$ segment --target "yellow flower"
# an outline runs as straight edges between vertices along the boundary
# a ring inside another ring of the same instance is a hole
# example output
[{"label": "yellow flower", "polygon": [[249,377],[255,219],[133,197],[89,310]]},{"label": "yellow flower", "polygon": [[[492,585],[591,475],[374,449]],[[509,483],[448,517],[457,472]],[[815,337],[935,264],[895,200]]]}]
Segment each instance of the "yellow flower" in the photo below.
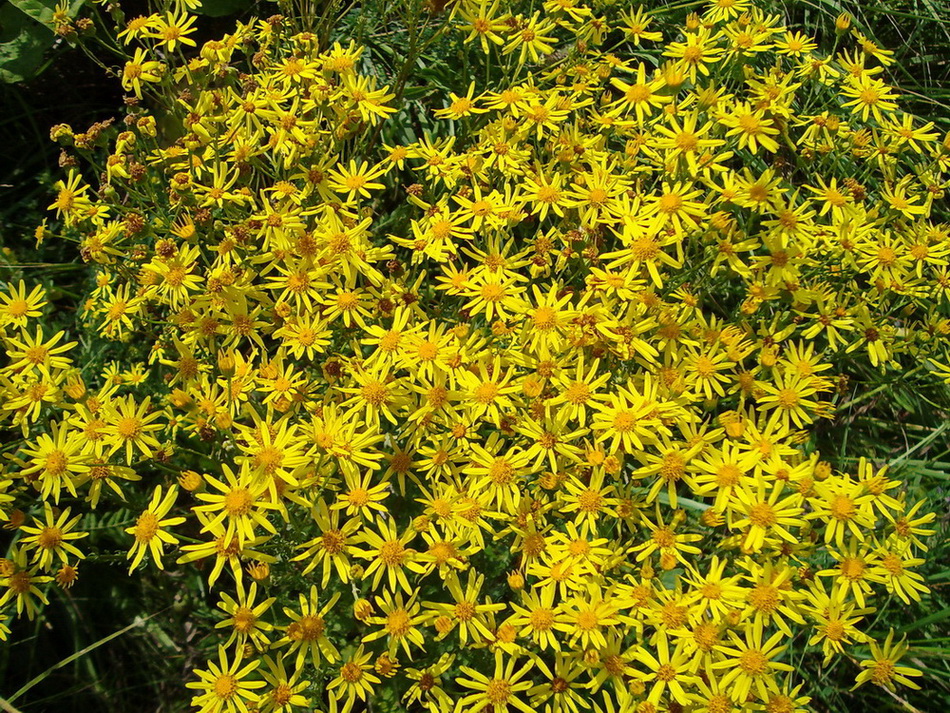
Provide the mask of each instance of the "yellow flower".
[{"label": "yellow flower", "polygon": [[156,46],[163,47],[169,52],[174,52],[179,45],[192,47],[196,46],[196,42],[187,36],[196,32],[195,24],[197,16],[183,10],[179,16],[169,10],[163,18],[161,15],[155,16],[150,26],[147,36],[159,40]]},{"label": "yellow flower", "polygon": [[890,114],[896,112],[898,106],[895,100],[898,96],[892,92],[891,88],[882,81],[868,76],[864,75],[855,79],[851,78],[842,86],[841,92],[849,101],[844,102],[842,106],[851,108],[855,114],[860,116],[866,122],[870,114],[879,122],[884,122],[884,112]]},{"label": "yellow flower", "polygon": [[21,279],[17,284],[9,283],[5,284],[5,291],[0,292],[0,324],[24,328],[29,319],[39,317],[42,313],[41,308],[47,304],[46,297],[46,292],[41,285],[34,285],[27,295],[25,282]]},{"label": "yellow flower", "polygon": [[50,497],[58,504],[62,488],[66,488],[74,497],[78,496],[76,489],[76,480],[90,470],[88,463],[89,459],[84,453],[80,435],[69,429],[65,423],[54,423],[50,425],[51,434],[42,434],[37,437],[33,446],[23,448],[23,454],[30,458],[30,465],[23,470],[24,476],[32,476],[39,480],[41,497],[45,499]]},{"label": "yellow flower", "polygon": [[207,670],[195,669],[200,680],[187,683],[187,687],[199,692],[191,699],[191,705],[199,709],[200,713],[243,713],[248,710],[248,704],[255,704],[259,699],[259,695],[254,690],[265,687],[266,682],[257,680],[248,680],[248,676],[260,666],[260,660],[254,660],[242,666],[244,662],[240,649],[229,664],[227,650],[223,645],[218,647],[218,661],[211,660],[207,664]]},{"label": "yellow flower", "polygon": [[515,614],[507,621],[513,626],[517,628],[519,637],[529,637],[539,646],[542,651],[549,647],[558,652],[561,648],[560,642],[555,633],[555,624],[558,620],[560,613],[560,605],[555,604],[556,589],[552,587],[543,587],[524,592],[522,596],[523,606],[513,603],[509,605]]},{"label": "yellow flower", "polygon": [[[25,612],[30,621],[34,619],[39,609],[37,601],[44,605],[48,604],[48,599],[44,593],[39,587],[53,580],[52,576],[40,575],[38,566],[29,567],[27,563],[27,553],[24,549],[13,548],[10,553],[10,558],[6,560],[4,568],[0,575],[0,586],[5,587],[5,591],[0,596],[0,609],[6,606],[11,600],[15,600],[15,606],[18,616]],[[9,630],[4,626],[4,641]]]},{"label": "yellow flower", "polygon": [[308,597],[301,592],[298,596],[298,612],[288,607],[283,607],[283,611],[292,620],[284,629],[285,635],[274,644],[275,649],[289,645],[288,656],[296,653],[295,666],[298,670],[308,661],[315,666],[319,666],[323,660],[331,664],[340,658],[339,652],[326,636],[328,614],[341,597],[339,592],[332,594],[321,608],[317,587],[311,584]]},{"label": "yellow flower", "polygon": [[134,542],[126,558],[132,559],[130,566],[130,573],[141,561],[148,552],[158,569],[164,569],[162,558],[165,545],[176,545],[180,541],[165,529],[184,523],[185,517],[165,517],[173,506],[177,497],[177,485],[171,485],[163,496],[161,486],[156,486],[148,506],[137,518],[135,526],[125,529],[125,532],[134,536]]},{"label": "yellow flower", "polygon": [[141,98],[143,82],[148,83],[155,83],[160,82],[165,72],[165,65],[158,61],[146,59],[148,55],[142,48],[136,48],[133,58],[125,64],[122,74],[122,87],[127,91],[132,91],[136,97]]},{"label": "yellow flower", "polygon": [[633,656],[648,668],[648,673],[641,674],[646,682],[653,681],[647,700],[654,704],[659,703],[665,691],[669,690],[670,695],[674,701],[686,705],[689,701],[684,685],[693,685],[700,679],[689,671],[689,657],[685,652],[681,643],[677,643],[671,652],[668,638],[665,632],[659,631],[656,636],[656,656],[644,648],[638,648]]},{"label": "yellow flower", "polygon": [[273,657],[264,655],[263,660],[266,668],[259,671],[267,685],[260,695],[259,701],[263,704],[265,709],[274,713],[289,713],[296,708],[310,706],[310,699],[302,694],[310,685],[310,680],[302,680],[303,672],[300,668],[295,669],[288,675],[284,661],[284,657]]},{"label": "yellow flower", "polygon": [[642,517],[650,532],[650,537],[643,543],[634,547],[629,551],[637,553],[637,562],[644,561],[657,551],[660,555],[660,562],[664,569],[671,569],[675,562],[687,563],[686,554],[698,554],[700,549],[688,543],[700,540],[701,536],[697,534],[681,534],[676,532],[674,521],[667,525],[657,506],[657,520],[655,524],[644,515]]},{"label": "yellow flower", "polygon": [[617,101],[615,105],[627,112],[634,111],[638,124],[643,124],[652,114],[654,110],[660,108],[672,100],[671,96],[661,93],[665,86],[664,80],[658,76],[650,80],[646,79],[646,66],[641,62],[637,67],[635,77],[636,81],[632,83],[616,78],[611,80],[611,84],[623,94]]},{"label": "yellow flower", "polygon": [[858,674],[853,690],[868,681],[895,692],[897,683],[919,690],[920,686],[909,677],[923,676],[922,672],[911,667],[898,665],[899,660],[907,654],[908,646],[903,641],[893,644],[894,630],[891,628],[882,647],[874,641],[870,642],[872,658],[860,661],[860,665],[864,670]]},{"label": "yellow flower", "polygon": [[44,339],[44,331],[42,326],[37,325],[34,337],[25,328],[21,333],[21,338],[7,337],[6,341],[8,345],[6,352],[9,360],[7,368],[13,370],[37,370],[47,373],[54,370],[61,370],[66,369],[72,364],[72,360],[64,355],[75,346],[77,342],[60,343],[66,336],[64,332],[59,331],[47,340]]},{"label": "yellow flower", "polygon": [[117,38],[122,40],[125,45],[144,36],[154,28],[157,15],[144,16],[140,15],[132,18],[127,21],[124,30],[118,33]]},{"label": "yellow flower", "polygon": [[21,541],[22,552],[34,550],[33,562],[39,565],[42,570],[49,571],[54,563],[54,557],[58,558],[62,564],[67,564],[70,555],[80,560],[86,557],[71,541],[88,536],[89,532],[73,531],[81,518],[81,514],[70,520],[71,509],[67,508],[56,515],[47,501],[44,505],[44,520],[33,519],[36,525],[32,527],[24,525],[20,529],[25,535]]},{"label": "yellow flower", "polygon": [[758,552],[767,544],[778,544],[780,539],[794,544],[799,540],[789,529],[805,526],[805,520],[797,516],[804,511],[800,506],[802,499],[798,493],[792,493],[779,500],[785,490],[785,486],[779,481],[773,484],[767,495],[765,483],[759,481],[755,492],[748,488],[740,488],[734,492],[730,507],[742,516],[732,522],[732,528],[746,531],[742,549],[751,552]]},{"label": "yellow flower", "polygon": [[344,704],[339,710],[343,713],[350,713],[357,700],[366,701],[368,696],[374,695],[374,684],[379,684],[380,680],[371,670],[368,662],[373,656],[373,652],[364,652],[364,648],[361,643],[356,651],[346,660],[341,664],[338,675],[326,686],[332,700],[338,705],[340,700],[346,697]]},{"label": "yellow flower", "polygon": [[[184,554],[175,562],[182,564],[214,556],[214,564],[208,575],[208,585],[212,588],[223,570],[225,564],[229,565],[236,581],[240,584],[243,580],[243,559],[253,559],[266,564],[274,563],[277,559],[271,555],[250,548],[263,544],[268,538],[258,538],[241,548],[236,537],[225,537],[223,525],[211,530],[212,540],[182,546],[181,550]],[[202,513],[197,513],[199,522],[205,523],[208,518]]]},{"label": "yellow flower", "polygon": [[565,602],[555,623],[554,629],[568,634],[567,646],[572,647],[579,644],[584,650],[605,648],[607,644],[605,634],[610,628],[621,624],[615,601],[609,592],[603,591],[598,585],[589,584],[582,593]]},{"label": "yellow flower", "polygon": [[388,651],[390,656],[395,656],[400,646],[405,652],[407,657],[412,658],[412,646],[424,648],[425,639],[418,627],[424,618],[420,611],[420,606],[414,595],[405,601],[402,592],[392,594],[387,591],[382,597],[376,596],[376,603],[381,611],[380,616],[368,618],[367,623],[381,628],[364,636],[362,642],[367,643],[384,637],[388,639]]},{"label": "yellow flower", "polygon": [[371,167],[365,160],[358,165],[355,161],[351,160],[348,166],[340,165],[329,173],[329,187],[336,192],[346,195],[346,201],[352,201],[358,196],[365,198],[371,198],[370,190],[379,190],[384,188],[384,184],[374,180],[385,173],[386,169],[379,165]]},{"label": "yellow flower", "polygon": [[354,535],[361,527],[360,518],[351,518],[340,525],[340,509],[329,510],[324,501],[320,499],[310,512],[320,531],[318,536],[298,546],[305,551],[294,557],[294,561],[309,560],[303,571],[304,576],[320,566],[321,572],[321,587],[325,588],[334,574],[343,582],[348,582],[350,577],[350,559],[354,550]]},{"label": "yellow flower", "polygon": [[225,524],[225,538],[236,537],[240,547],[254,539],[256,527],[261,527],[275,535],[277,529],[267,518],[264,511],[279,507],[276,503],[271,502],[264,497],[268,489],[268,481],[254,477],[246,467],[241,469],[237,476],[228,465],[222,464],[222,470],[225,482],[207,474],[205,479],[218,493],[198,493],[196,498],[207,504],[193,506],[193,511],[207,513],[211,516],[204,524],[201,532],[207,532],[217,529],[218,525]]},{"label": "yellow flower", "polygon": [[457,630],[461,645],[465,647],[471,639],[473,645],[492,639],[493,635],[487,625],[485,615],[490,612],[504,611],[507,606],[503,603],[480,603],[479,596],[485,578],[471,569],[464,590],[456,572],[450,572],[446,578],[446,587],[454,599],[455,603],[423,602],[423,605],[433,618],[444,616],[450,620],[449,626],[439,632],[439,638],[443,638],[451,631]]},{"label": "yellow flower", "polygon": [[488,676],[470,667],[462,666],[461,671],[466,677],[457,679],[457,684],[475,691],[460,698],[457,703],[457,710],[461,713],[473,713],[484,710],[489,710],[493,713],[503,713],[511,708],[527,713],[535,712],[520,696],[532,687],[531,680],[522,680],[535,664],[530,660],[519,668],[517,658],[513,656],[506,657],[500,650],[495,652],[493,675]]},{"label": "yellow flower", "polygon": [[[389,85],[377,89],[375,85],[375,79],[371,77],[344,74],[341,95],[356,104],[356,108],[361,118],[373,125],[397,112],[397,108],[386,104],[397,97],[394,93],[389,93]],[[351,173],[349,177],[345,182],[348,186],[352,184],[351,180],[353,177]],[[367,184],[367,188],[373,185]]]},{"label": "yellow flower", "polygon": [[668,45],[662,55],[676,59],[677,66],[691,81],[695,82],[699,74],[709,77],[712,65],[722,60],[722,49],[716,46],[718,36],[705,29],[700,29],[697,33],[687,33],[685,42],[673,42]]},{"label": "yellow flower", "polygon": [[874,521],[873,508],[873,496],[865,493],[863,486],[859,483],[852,482],[850,477],[842,475],[833,477],[814,486],[817,496],[809,501],[814,511],[805,516],[809,519],[820,519],[825,522],[824,538],[827,543],[834,541],[838,548],[842,547],[845,535],[853,536],[860,540],[865,540],[864,529],[872,527]]},{"label": "yellow flower", "polygon": [[470,32],[463,42],[468,43],[477,39],[484,53],[488,54],[490,50],[489,42],[499,46],[505,43],[502,34],[508,31],[509,26],[506,21],[508,14],[504,12],[499,12],[499,1],[478,0],[477,5],[473,2],[469,3],[463,3],[458,12],[459,16],[466,22],[460,25],[460,29]]},{"label": "yellow flower", "polygon": [[370,547],[365,550],[355,550],[355,554],[361,558],[371,560],[363,575],[364,580],[372,579],[372,589],[377,589],[385,575],[388,588],[394,591],[399,584],[407,593],[412,592],[406,570],[417,573],[423,571],[421,565],[417,562],[418,554],[414,549],[405,547],[417,536],[413,529],[408,528],[402,535],[398,535],[392,520],[378,522],[378,532],[366,529],[359,533],[360,540]]},{"label": "yellow flower", "polygon": [[249,589],[245,592],[243,585],[239,583],[237,589],[237,600],[226,593],[222,593],[221,600],[217,605],[229,617],[215,624],[215,628],[230,628],[230,635],[224,646],[228,647],[235,642],[239,648],[250,641],[257,649],[265,649],[271,644],[268,634],[275,627],[261,618],[276,601],[276,597],[270,597],[258,603],[255,602],[257,595],[257,582],[252,582]]},{"label": "yellow flower", "polygon": [[778,631],[765,641],[761,625],[751,624],[746,627],[745,634],[741,637],[733,631],[728,632],[734,646],[720,646],[716,649],[729,658],[712,665],[712,670],[725,670],[721,684],[730,690],[735,700],[745,700],[753,690],[763,700],[769,696],[769,691],[779,691],[774,672],[795,670],[791,665],[774,660],[788,647],[778,645],[785,635]]},{"label": "yellow flower", "polygon": [[349,516],[355,515],[371,523],[376,513],[388,514],[387,507],[381,503],[389,496],[391,485],[385,480],[373,485],[373,474],[372,470],[361,477],[354,474],[345,474],[345,488],[338,497],[336,502],[330,506],[330,511],[345,509],[345,514]]},{"label": "yellow flower", "polygon": [[[475,86],[475,82],[471,81],[465,95],[460,97],[454,93],[450,92],[449,97],[450,105],[443,109],[439,109],[434,112],[435,116],[439,118],[458,119],[486,112],[489,110],[477,106],[474,96]],[[483,38],[487,36],[487,32],[481,35]]]},{"label": "yellow flower", "polygon": [[600,412],[593,417],[591,427],[594,432],[598,433],[597,442],[610,441],[610,451],[620,450],[631,452],[635,449],[644,451],[644,443],[650,443],[657,435],[665,430],[656,415],[656,404],[642,394],[632,384],[608,395],[607,402],[596,405]]},{"label": "yellow flower", "polygon": [[778,151],[780,145],[773,137],[780,133],[772,119],[766,117],[764,110],[752,108],[748,103],[737,103],[729,110],[722,113],[719,118],[719,123],[728,128],[726,136],[738,136],[738,148],[746,148],[753,153],[757,153],[760,146],[767,151],[774,153]]},{"label": "yellow flower", "polygon": [[539,62],[542,57],[552,53],[555,40],[550,34],[555,28],[554,24],[549,20],[541,18],[539,12],[535,12],[530,18],[519,17],[509,39],[504,48],[504,54],[518,53],[518,66],[524,65],[529,59],[533,63]]},{"label": "yellow flower", "polygon": [[154,434],[164,428],[164,424],[157,421],[163,416],[159,410],[151,411],[151,400],[148,396],[137,405],[132,395],[113,400],[106,415],[106,425],[103,432],[110,455],[125,450],[126,464],[131,464],[136,451],[146,458],[151,457],[153,451],[160,445]]},{"label": "yellow flower", "polygon": [[906,604],[910,604],[911,600],[920,601],[920,595],[929,592],[929,588],[923,583],[924,579],[922,575],[909,569],[924,563],[924,559],[912,556],[906,547],[895,542],[885,544],[878,552],[878,558],[871,573],[883,581],[888,591],[895,594]]}]

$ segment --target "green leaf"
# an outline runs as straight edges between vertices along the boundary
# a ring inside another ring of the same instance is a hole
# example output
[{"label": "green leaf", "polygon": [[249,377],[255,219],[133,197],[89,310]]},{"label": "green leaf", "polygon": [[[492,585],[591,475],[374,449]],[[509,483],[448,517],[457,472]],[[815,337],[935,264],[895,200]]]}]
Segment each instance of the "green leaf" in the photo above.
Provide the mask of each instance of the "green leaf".
[{"label": "green leaf", "polygon": [[[60,2],[56,0],[8,0],[4,7],[10,6],[14,7],[31,19],[49,28],[51,27],[53,15]],[[75,17],[86,0],[74,0],[67,4],[66,11],[69,17]]]},{"label": "green leaf", "polygon": [[899,630],[904,633],[916,630],[945,619],[950,618],[950,606],[935,613],[917,620]]},{"label": "green leaf", "polygon": [[135,628],[143,626],[146,622],[164,611],[154,613],[144,618],[138,617],[129,625],[103,638],[68,656],[31,680],[7,699],[10,704],[19,698],[33,687],[42,682],[55,671],[84,656],[88,653]]},{"label": "green leaf", "polygon": [[684,574],[684,570],[678,567],[660,574],[659,578],[664,587],[669,590],[673,590],[676,586],[679,577]]},{"label": "green leaf", "polygon": [[[9,0],[0,5],[0,81],[7,83],[19,82],[34,76],[41,66],[46,52],[53,44],[55,36],[51,27],[53,15],[57,5],[56,0]],[[85,0],[74,0],[67,8],[68,15],[73,18]]]},{"label": "green leaf", "polygon": [[[709,509],[710,505],[706,503],[683,497],[677,495],[677,506],[699,512]],[[672,505],[667,490],[661,490],[658,495],[658,500],[665,505]],[[648,492],[647,488],[643,488],[642,492]]]},{"label": "green leaf", "polygon": [[21,81],[33,75],[40,66],[45,52],[52,43],[54,35],[48,28],[34,21],[14,7],[8,4],[0,8],[0,25],[3,29],[0,40],[0,82],[11,83]]},{"label": "green leaf", "polygon": [[30,18],[46,26],[51,24],[53,15],[56,7],[56,0],[9,0],[10,4],[15,7]]}]

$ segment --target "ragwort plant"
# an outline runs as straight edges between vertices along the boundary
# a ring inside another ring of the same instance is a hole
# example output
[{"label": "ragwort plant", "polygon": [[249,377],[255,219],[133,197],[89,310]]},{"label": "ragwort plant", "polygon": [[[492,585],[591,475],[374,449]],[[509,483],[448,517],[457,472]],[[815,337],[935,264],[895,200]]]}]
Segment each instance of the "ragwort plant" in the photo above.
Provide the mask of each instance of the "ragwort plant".
[{"label": "ragwort plant", "polygon": [[[407,3],[385,19],[408,39],[406,67],[386,83],[355,41],[336,41],[291,10],[197,46],[192,1],[178,1],[119,27],[128,110],[120,125],[52,129],[53,138],[71,149],[42,240],[72,240],[95,272],[74,339],[44,326],[45,292],[19,281],[1,294],[3,416],[11,436],[0,504],[15,537],[3,566],[1,606],[7,615],[38,616],[51,586],[69,587],[80,574],[89,513],[133,503],[137,514],[123,533],[129,570],[199,567],[220,613],[203,644],[209,657],[186,684],[199,711],[361,710],[373,702],[435,712],[808,711],[808,667],[843,659],[855,685],[917,688],[919,675],[880,614],[920,599],[932,512],[871,459],[840,470],[814,448],[814,426],[834,415],[852,364],[885,373],[915,361],[945,373],[950,227],[931,218],[950,170],[950,139],[900,108],[899,92],[883,80],[892,55],[840,19],[833,53],[748,0],[715,0],[674,28],[625,3],[468,1],[435,10]],[[467,71],[457,91],[423,101],[405,92],[421,45],[462,51]],[[108,363],[90,357],[92,344],[107,344]]]}]

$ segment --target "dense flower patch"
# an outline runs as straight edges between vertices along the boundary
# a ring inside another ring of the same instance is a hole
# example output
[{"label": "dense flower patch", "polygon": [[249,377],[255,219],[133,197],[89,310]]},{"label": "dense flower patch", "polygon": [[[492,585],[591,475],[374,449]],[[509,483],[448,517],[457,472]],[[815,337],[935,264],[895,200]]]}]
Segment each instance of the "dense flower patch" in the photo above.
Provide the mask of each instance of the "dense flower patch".
[{"label": "dense flower patch", "polygon": [[[221,617],[209,636],[217,652],[189,683],[200,711],[360,710],[360,701],[394,689],[412,711],[643,711],[806,710],[810,701],[796,659],[849,657],[870,644],[871,656],[852,666],[856,684],[912,685],[919,672],[899,663],[905,647],[870,617],[890,594],[907,603],[927,590],[920,574],[933,513],[906,498],[899,481],[866,459],[839,471],[812,448],[811,429],[841,404],[843,364],[899,369],[903,357],[944,362],[950,229],[930,216],[950,170],[950,141],[900,109],[898,92],[881,78],[890,56],[840,19],[840,49],[831,55],[748,0],[717,0],[674,31],[660,31],[648,12],[619,3],[545,2],[542,9],[484,0],[451,5],[434,19],[441,35],[470,48],[469,87],[446,97],[418,131],[401,102],[402,81],[380,82],[354,43],[324,46],[287,16],[254,21],[197,48],[189,2],[126,22],[119,41],[137,45],[121,72],[130,107],[121,126],[54,127],[53,138],[89,157],[61,180],[43,240],[72,239],[96,273],[75,334],[44,328],[45,292],[20,282],[1,294],[3,419],[18,445],[6,467],[0,506],[17,536],[3,568],[1,607],[33,618],[54,582],[68,588],[83,566],[86,513],[139,503],[124,533],[129,568],[201,567]],[[115,342],[120,355],[100,372],[76,361],[78,341]],[[405,121],[413,140],[390,141],[386,128]]]}]

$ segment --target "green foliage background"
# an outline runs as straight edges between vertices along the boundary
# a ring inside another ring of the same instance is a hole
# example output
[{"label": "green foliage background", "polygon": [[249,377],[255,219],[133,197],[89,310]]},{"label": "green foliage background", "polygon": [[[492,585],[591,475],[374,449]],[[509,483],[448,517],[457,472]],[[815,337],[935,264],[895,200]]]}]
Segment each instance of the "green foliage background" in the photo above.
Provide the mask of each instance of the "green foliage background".
[{"label": "green foliage background", "polygon": [[[86,526],[92,533],[90,550],[102,553],[83,562],[80,580],[72,590],[53,589],[43,618],[16,621],[10,643],[0,647],[0,709],[30,713],[68,710],[115,713],[188,710],[182,679],[206,658],[211,646],[197,632],[212,630],[216,618],[200,572],[140,570],[134,578],[126,576],[124,544],[110,540],[110,533],[134,523],[135,503],[128,510],[113,512]],[[908,483],[910,500],[927,497],[939,515],[927,565],[920,569],[932,590],[920,603],[902,608],[893,602],[885,610],[901,614],[887,623],[909,639],[911,664],[925,672],[923,691],[897,695],[869,685],[851,693],[854,670],[839,660],[806,673],[816,711],[950,711],[950,386],[936,392],[922,367],[886,377],[874,371],[850,373],[836,418],[819,425],[817,447],[838,467],[846,467],[862,456],[891,465],[893,475]],[[42,281],[64,326],[71,322],[87,272],[75,249],[63,244],[34,245],[34,230],[44,217],[60,150],[47,139],[50,125],[64,121],[80,128],[116,115],[122,99],[116,69],[106,58],[86,55],[48,28],[55,4],[54,0],[2,0],[0,14],[0,279]],[[901,88],[906,109],[950,131],[950,0],[774,0],[771,8],[789,27],[816,36],[826,52],[835,48],[834,21],[840,13],[851,13],[856,27],[896,55],[887,79]],[[433,8],[421,0],[371,0],[363,2],[318,1],[310,5],[320,39],[350,38],[366,46],[367,66],[394,87],[420,135],[425,129],[431,98],[465,90],[469,81],[457,40],[409,45],[405,27]],[[243,0],[205,0],[201,40],[229,31],[238,19],[290,10],[270,2],[250,4]],[[680,20],[702,2],[643,2],[663,19]],[[400,711],[397,692],[387,691],[371,704],[374,711]],[[487,581],[504,587],[504,572],[485,572]],[[945,198],[935,217],[950,222],[950,206]],[[127,17],[145,8],[123,2]],[[79,12],[82,0],[75,0],[69,13]],[[0,546],[10,536],[0,532]]]}]

